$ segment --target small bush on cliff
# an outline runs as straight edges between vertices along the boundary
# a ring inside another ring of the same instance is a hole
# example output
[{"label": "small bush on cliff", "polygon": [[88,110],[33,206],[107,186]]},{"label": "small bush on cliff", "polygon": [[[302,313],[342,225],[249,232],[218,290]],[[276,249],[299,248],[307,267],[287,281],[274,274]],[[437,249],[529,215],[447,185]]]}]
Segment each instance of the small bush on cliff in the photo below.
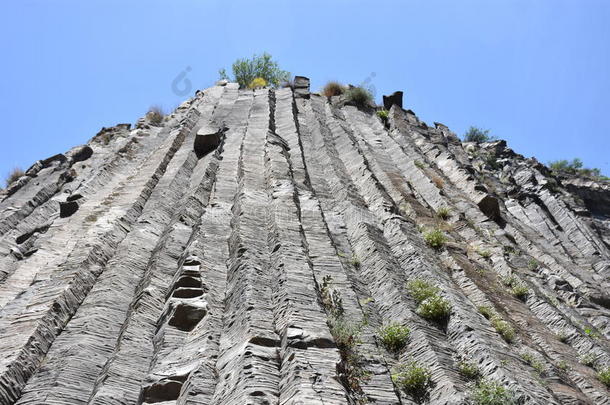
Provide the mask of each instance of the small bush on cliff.
[{"label": "small bush on cliff", "polygon": [[248,84],[248,88],[251,89],[263,88],[267,86],[267,81],[264,79],[260,77],[258,77],[254,79]]},{"label": "small bush on cliff", "polygon": [[380,328],[378,336],[382,344],[389,352],[396,353],[400,352],[406,345],[410,335],[410,329],[396,322],[392,322]]},{"label": "small bush on cliff", "polygon": [[466,360],[462,360],[457,364],[459,372],[466,378],[470,380],[477,380],[481,377],[481,373],[476,363]]},{"label": "small bush on cliff", "polygon": [[517,403],[512,392],[504,388],[503,386],[496,382],[488,380],[481,380],[474,388],[472,392],[472,399],[475,405],[513,405]]},{"label": "small bush on cliff", "polygon": [[601,170],[598,168],[584,168],[582,160],[578,158],[574,158],[572,161],[564,160],[566,159],[549,162],[549,168],[556,174],[567,174],[578,175],[582,176],[589,177],[599,180],[607,180],[607,177],[601,175]]},{"label": "small bush on cliff", "polygon": [[407,282],[407,290],[410,296],[419,304],[428,298],[437,295],[439,291],[439,288],[426,281],[422,279],[415,279]]},{"label": "small bush on cliff", "polygon": [[598,372],[597,376],[599,380],[607,386],[610,387],[610,367],[606,367]]},{"label": "small bush on cliff", "polygon": [[489,142],[495,138],[489,135],[490,130],[485,130],[472,126],[471,126],[465,134],[463,139],[467,142],[474,142],[478,143]]},{"label": "small bush on cliff", "polygon": [[431,230],[424,233],[423,237],[427,244],[432,247],[438,249],[442,247],[445,243],[447,239],[444,233],[439,229],[434,229],[436,230]]},{"label": "small bush on cliff", "polygon": [[429,395],[429,392],[433,385],[432,375],[429,369],[420,365],[416,362],[413,361],[406,364],[399,364],[391,376],[392,379],[395,384],[406,393],[411,396],[416,403],[421,403],[425,401]]},{"label": "small bush on cliff", "polygon": [[345,90],[344,86],[338,82],[334,81],[331,81],[326,84],[322,90],[322,94],[328,98],[335,96],[337,96],[343,94]]},{"label": "small bush on cliff", "polygon": [[[232,68],[234,79],[239,84],[241,88],[246,88],[252,83],[254,79],[259,78],[263,79],[268,84],[274,87],[278,87],[284,83],[290,81],[290,73],[281,69],[276,61],[273,60],[271,55],[265,52],[261,55],[253,55],[252,58],[244,58],[238,59],[233,63]],[[220,69],[219,74],[220,78],[230,80],[225,69]]]},{"label": "small bush on cliff", "polygon": [[15,166],[7,176],[5,181],[6,185],[6,187],[10,186],[13,182],[17,180],[21,177],[25,175],[25,172],[20,168]]},{"label": "small bush on cliff", "polygon": [[373,97],[369,90],[362,87],[349,87],[345,92],[346,100],[360,107],[365,107],[373,102]]}]

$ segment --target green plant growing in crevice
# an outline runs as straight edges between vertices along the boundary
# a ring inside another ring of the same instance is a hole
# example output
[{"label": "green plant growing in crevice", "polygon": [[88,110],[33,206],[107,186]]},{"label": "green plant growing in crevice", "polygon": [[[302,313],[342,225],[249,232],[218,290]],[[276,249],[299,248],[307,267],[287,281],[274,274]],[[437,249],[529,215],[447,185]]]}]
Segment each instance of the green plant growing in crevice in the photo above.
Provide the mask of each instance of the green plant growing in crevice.
[{"label": "green plant growing in crevice", "polygon": [[597,376],[598,380],[600,381],[608,387],[610,387],[610,366],[602,369],[598,371]]},{"label": "green plant growing in crevice", "polygon": [[446,207],[440,207],[437,211],[436,213],[439,218],[443,220],[446,220],[451,216],[451,212],[450,208]]},{"label": "green plant growing in crevice", "polygon": [[397,387],[402,390],[413,399],[416,403],[420,404],[428,399],[430,390],[434,385],[431,371],[426,367],[414,361],[411,361],[405,364],[400,364],[396,366],[391,375],[392,380]]},{"label": "green plant growing in crevice", "polygon": [[525,352],[521,354],[521,358],[529,365],[535,370],[540,377],[544,377],[546,373],[546,368],[543,362],[536,358],[533,354]]},{"label": "green plant growing in crevice", "polygon": [[587,366],[592,367],[596,364],[597,356],[593,353],[586,353],[588,354],[584,354],[579,357],[579,362],[584,365]]},{"label": "green plant growing in crevice", "polygon": [[478,310],[485,318],[489,320],[492,326],[501,336],[507,343],[512,343],[514,340],[516,335],[514,330],[509,323],[502,318],[494,309],[488,306],[479,306]]},{"label": "green plant growing in crevice", "polygon": [[483,379],[482,378],[474,387],[471,392],[471,396],[472,400],[475,405],[516,405],[517,403],[513,392],[505,388],[500,384],[494,381]]},{"label": "green plant growing in crevice", "polygon": [[568,364],[565,360],[562,360],[557,363],[557,368],[565,372],[569,371],[570,369],[569,365]]},{"label": "green plant growing in crevice", "polygon": [[378,332],[379,340],[386,350],[392,353],[399,353],[407,344],[410,334],[410,330],[408,327],[396,322],[392,322],[381,327]]},{"label": "green plant growing in crevice", "polygon": [[557,339],[562,343],[567,344],[569,339],[568,336],[568,334],[564,331],[560,331],[556,333],[556,335]]},{"label": "green plant growing in crevice", "polygon": [[479,369],[477,364],[471,361],[465,360],[461,360],[457,365],[459,373],[463,376],[469,380],[477,380],[481,377],[481,373]]},{"label": "green plant growing in crevice", "polygon": [[356,269],[360,269],[361,265],[361,263],[358,257],[354,255],[353,255],[350,262],[351,262],[351,265]]},{"label": "green plant growing in crevice", "polygon": [[421,161],[419,160],[415,160],[414,163],[415,166],[420,169],[424,169],[425,168],[425,164]]},{"label": "green plant growing in crevice", "polygon": [[418,305],[416,311],[417,314],[426,319],[440,323],[446,322],[450,315],[452,306],[448,301],[439,295],[439,288],[422,279],[415,279],[407,282],[407,291],[411,297],[415,300]]},{"label": "green plant growing in crevice", "polygon": [[530,259],[528,263],[528,269],[532,271],[534,271],[538,269],[539,267],[539,263],[534,259]]},{"label": "green plant growing in crevice", "polygon": [[423,237],[426,243],[430,246],[436,249],[440,249],[447,242],[447,238],[443,232],[439,229],[435,229],[424,232]]},{"label": "green plant growing in crevice", "polygon": [[527,286],[515,276],[512,275],[507,277],[503,278],[503,283],[508,287],[511,294],[522,301],[526,299],[529,293],[529,290]]},{"label": "green plant growing in crevice", "polygon": [[328,321],[329,329],[340,353],[341,361],[337,366],[340,378],[345,387],[357,398],[365,398],[360,385],[361,381],[368,378],[369,374],[362,366],[361,356],[357,350],[357,346],[360,342],[360,338],[365,322],[355,322],[347,320],[344,316],[343,302],[340,293],[333,288],[333,280],[331,275],[325,275],[320,286],[320,297],[322,304],[328,315]]},{"label": "green plant growing in crevice", "polygon": [[478,249],[477,252],[481,257],[485,259],[489,259],[490,258],[492,254],[491,251],[482,249]]},{"label": "green plant growing in crevice", "polygon": [[384,109],[376,112],[376,114],[380,119],[384,125],[384,126],[388,127],[389,121],[389,111]]}]

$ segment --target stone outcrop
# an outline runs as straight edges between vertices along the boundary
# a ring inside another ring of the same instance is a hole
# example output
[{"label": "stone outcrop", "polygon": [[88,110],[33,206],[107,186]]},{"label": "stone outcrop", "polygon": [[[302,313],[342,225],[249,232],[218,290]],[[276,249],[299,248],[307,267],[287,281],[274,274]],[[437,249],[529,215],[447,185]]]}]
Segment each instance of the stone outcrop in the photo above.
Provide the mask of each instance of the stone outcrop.
[{"label": "stone outcrop", "polygon": [[[373,110],[356,108],[311,92],[308,78],[296,77],[293,88],[244,90],[227,81],[197,93],[156,126],[142,118],[133,130],[128,123],[103,129],[85,145],[36,163],[0,196],[0,405],[12,404],[415,404],[468,404],[472,397],[473,382],[459,372],[460,361],[475,364],[481,377],[509,388],[520,404],[610,404],[608,389],[596,375],[610,364],[610,190],[607,182],[557,178],[536,161],[517,155],[502,141],[479,144],[461,142],[443,123],[430,127],[402,107],[402,92],[383,98],[390,117],[383,123]],[[451,313],[440,323],[425,319],[405,285],[418,278],[437,286]],[[413,361],[429,369],[432,383],[421,399],[392,380],[397,366]],[[411,334],[402,351],[390,353],[382,343],[378,330],[393,321],[409,327]],[[425,239],[429,230],[439,230],[446,238],[440,246],[430,246]],[[497,327],[499,318],[515,332],[511,340]]]}]

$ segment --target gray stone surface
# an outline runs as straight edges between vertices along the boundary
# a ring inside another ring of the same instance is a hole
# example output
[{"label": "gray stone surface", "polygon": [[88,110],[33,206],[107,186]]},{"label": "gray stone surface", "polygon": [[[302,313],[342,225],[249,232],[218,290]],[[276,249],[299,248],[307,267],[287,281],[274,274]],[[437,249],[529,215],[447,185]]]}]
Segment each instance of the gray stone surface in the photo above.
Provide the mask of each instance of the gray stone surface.
[{"label": "gray stone surface", "polygon": [[[477,364],[481,376],[505,386],[523,404],[610,404],[608,388],[595,375],[610,364],[610,188],[609,183],[574,177],[553,177],[545,167],[510,150],[504,141],[463,145],[445,124],[425,125],[411,110],[403,110],[397,93],[383,99],[390,118],[384,123],[375,114],[310,93],[308,77],[296,76],[293,88],[240,90],[236,83],[221,82],[184,102],[157,127],[140,120],[134,130],[128,123],[103,129],[86,144],[37,162],[0,195],[0,404],[216,404],[415,404],[414,396],[391,381],[398,365],[415,361],[429,369],[432,381],[425,404],[470,404],[473,383],[458,371],[462,359]],[[442,325],[423,319],[405,286],[413,279],[427,279],[451,305],[450,317]],[[410,327],[411,336],[400,353],[389,353],[381,343],[379,329],[393,321]],[[516,331],[508,343],[479,309],[487,306]],[[441,248],[428,247],[421,232],[440,228],[447,240]],[[507,282],[527,288],[521,297],[513,296]],[[436,215],[441,208],[450,210],[445,220]],[[538,362],[523,360],[527,352]]]}]

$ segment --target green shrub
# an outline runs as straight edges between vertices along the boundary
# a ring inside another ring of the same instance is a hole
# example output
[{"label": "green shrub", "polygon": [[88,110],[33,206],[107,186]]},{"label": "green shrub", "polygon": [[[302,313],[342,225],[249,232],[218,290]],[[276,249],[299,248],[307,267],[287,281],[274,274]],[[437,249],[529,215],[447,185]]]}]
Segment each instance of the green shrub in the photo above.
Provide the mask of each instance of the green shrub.
[{"label": "green shrub", "polygon": [[467,142],[474,142],[478,143],[489,142],[495,139],[489,135],[490,130],[483,130],[477,127],[471,126],[465,134],[463,139]]},{"label": "green shrub", "polygon": [[521,300],[525,299],[529,293],[528,287],[515,276],[511,275],[503,279],[504,284],[509,287],[511,294]]},{"label": "green shrub", "polygon": [[415,160],[414,162],[415,166],[419,168],[420,169],[424,169],[425,165],[422,161],[418,160]]},{"label": "green shrub", "polygon": [[450,212],[451,212],[450,208],[446,207],[440,207],[437,211],[437,216],[442,219],[445,220],[449,218],[450,216]]},{"label": "green shrub", "polygon": [[562,360],[557,363],[558,370],[559,369],[565,372],[566,370],[567,372],[570,368],[566,361]]},{"label": "green shrub", "polygon": [[459,372],[466,378],[470,380],[476,380],[480,378],[481,374],[479,369],[476,363],[470,361],[462,360],[457,364]]},{"label": "green shrub", "polygon": [[386,123],[389,117],[389,111],[384,109],[376,112],[377,116],[382,120],[382,122]]},{"label": "green shrub", "polygon": [[359,269],[361,265],[361,263],[358,257],[354,255],[353,255],[351,259],[351,263],[354,268]]},{"label": "green shrub", "polygon": [[422,303],[426,299],[436,295],[439,293],[440,289],[427,281],[422,279],[415,279],[407,282],[407,290],[409,294],[418,304]]},{"label": "green shrub", "polygon": [[445,321],[449,316],[452,308],[450,303],[445,299],[436,295],[428,298],[419,305],[416,311],[418,315],[419,315],[426,319],[439,322]]},{"label": "green shrub", "polygon": [[534,271],[538,269],[539,265],[539,263],[534,259],[530,259],[528,263],[528,269],[532,271]]},{"label": "green shrub", "polygon": [[373,97],[369,90],[362,87],[349,87],[344,93],[347,101],[352,103],[360,107],[364,107],[373,103]]},{"label": "green shrub", "polygon": [[396,353],[400,352],[406,345],[410,335],[410,329],[396,322],[393,322],[380,328],[378,335],[382,344],[388,352]]},{"label": "green shrub", "polygon": [[498,315],[492,317],[491,323],[494,328],[502,337],[507,343],[511,343],[514,341],[516,333],[510,324]]},{"label": "green shrub", "polygon": [[586,366],[592,367],[595,365],[597,358],[595,354],[591,353],[586,353],[588,354],[581,355],[579,359],[580,363]]},{"label": "green shrub", "polygon": [[475,386],[471,394],[474,404],[479,405],[513,405],[517,403],[513,393],[505,388],[503,386],[496,382],[488,380],[480,380]]},{"label": "green shrub", "polygon": [[491,251],[487,250],[478,249],[477,252],[479,255],[485,259],[489,259],[490,258],[492,254]]},{"label": "green shrub", "polygon": [[440,229],[436,229],[425,232],[423,236],[426,243],[430,246],[437,249],[442,247],[446,243],[447,239],[444,233]]},{"label": "green shrub", "polygon": [[610,367],[605,367],[604,369],[600,370],[597,374],[597,378],[603,383],[607,386],[610,387]]},{"label": "green shrub", "polygon": [[331,81],[326,84],[322,90],[322,94],[328,98],[335,96],[337,96],[343,94],[345,90],[345,87],[341,84],[335,81]]},{"label": "green shrub", "polygon": [[161,124],[165,116],[165,112],[163,110],[160,106],[151,106],[148,111],[146,115],[148,119],[153,125],[157,125]]},{"label": "green shrub", "polygon": [[481,313],[486,319],[490,320],[497,315],[493,309],[494,308],[492,308],[488,306],[479,306],[478,309],[479,313]]},{"label": "green shrub", "polygon": [[413,361],[406,364],[402,364],[398,365],[391,377],[396,386],[412,397],[415,402],[420,403],[426,400],[429,395],[429,390],[433,387],[432,375],[429,369],[423,366],[421,366],[416,362]]},{"label": "green shrub", "polygon": [[25,175],[25,173],[21,168],[17,167],[16,167],[11,170],[7,176],[5,181],[6,187],[10,186],[10,185],[21,177]]},{"label": "green shrub", "polygon": [[[238,82],[241,88],[245,88],[249,86],[255,78],[263,78],[267,84],[277,87],[290,80],[290,73],[280,69],[278,63],[272,59],[271,55],[265,52],[261,55],[253,55],[251,59],[246,58],[238,59],[232,64],[232,71],[236,82]],[[219,71],[220,79],[229,79],[224,68]]]}]

